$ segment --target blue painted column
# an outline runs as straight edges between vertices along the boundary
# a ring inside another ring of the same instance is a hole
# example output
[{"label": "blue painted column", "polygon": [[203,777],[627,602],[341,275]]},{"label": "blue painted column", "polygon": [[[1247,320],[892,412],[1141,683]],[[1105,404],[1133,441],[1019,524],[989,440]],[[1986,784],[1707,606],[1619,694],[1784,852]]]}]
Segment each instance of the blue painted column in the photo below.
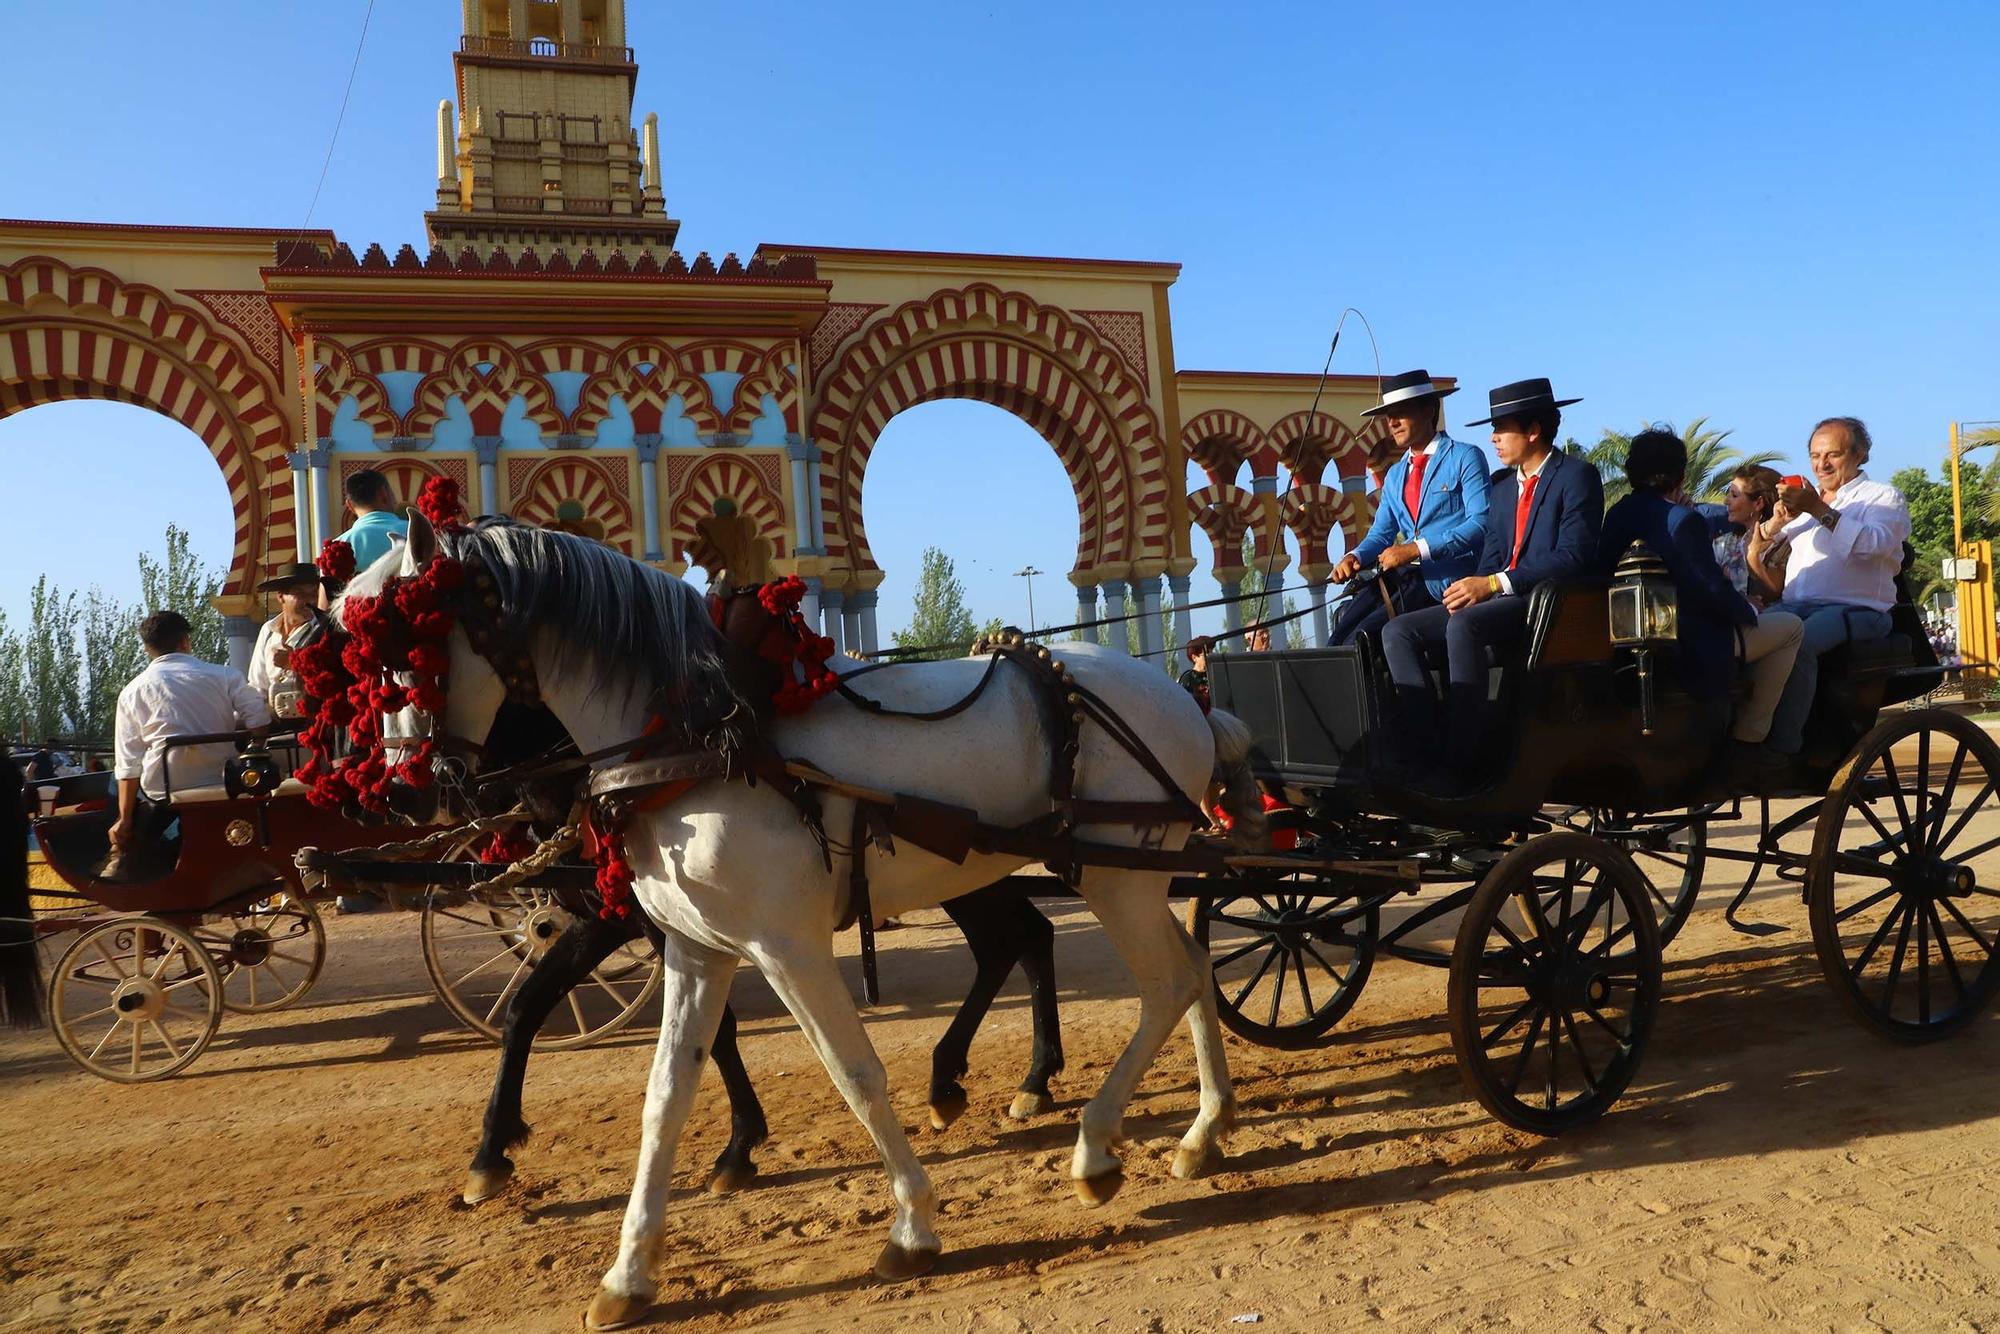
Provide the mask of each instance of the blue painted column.
[{"label": "blue painted column", "polygon": [[641,433],[633,436],[640,470],[643,527],[642,542],[645,560],[656,562],[665,560],[660,533],[658,488],[656,463],[663,437],[657,433]]},{"label": "blue painted column", "polygon": [[[1266,577],[1264,595],[1261,601],[1261,619],[1268,622],[1283,615],[1283,582],[1284,572],[1280,569],[1272,569]],[[1271,646],[1273,650],[1284,647],[1290,629],[1289,625],[1273,626],[1271,633]]]},{"label": "blue painted column", "polygon": [[315,448],[307,452],[306,459],[311,476],[312,506],[312,529],[311,550],[315,555],[325,542],[345,530],[340,509],[336,505],[330,483],[331,438],[321,438]]},{"label": "blue painted column", "polygon": [[1162,657],[1164,648],[1161,626],[1160,576],[1154,575],[1130,580],[1131,604],[1140,616],[1138,624],[1140,652],[1156,662]]},{"label": "blue painted column", "polygon": [[793,435],[787,449],[790,462],[792,493],[797,510],[794,516],[794,545],[798,554],[824,554],[824,544],[820,537],[821,516],[819,512],[817,482],[819,449]]},{"label": "blue painted column", "polygon": [[1174,602],[1174,625],[1177,642],[1185,646],[1193,636],[1189,606],[1191,599],[1191,585],[1190,576],[1185,574],[1170,574],[1166,580]]},{"label": "blue painted column", "polygon": [[222,619],[229,665],[239,671],[247,674],[259,629],[259,623],[245,616],[226,616]]},{"label": "blue painted column", "polygon": [[800,602],[800,614],[808,626],[816,626],[820,623],[822,579],[818,576],[807,576],[802,579],[806,590]]},{"label": "blue painted column", "polygon": [[833,641],[837,652],[846,653],[848,649],[844,626],[844,595],[840,590],[823,589],[820,596],[820,608],[823,620],[822,634]]},{"label": "blue painted column", "polygon": [[1327,607],[1329,582],[1325,580],[1315,580],[1308,583],[1308,590],[1313,606],[1314,644],[1320,647],[1327,647],[1330,641],[1331,625]]},{"label": "blue painted column", "polygon": [[879,651],[879,641],[877,621],[878,590],[866,590],[855,593],[848,602],[858,615],[859,642],[863,653],[872,654]]},{"label": "blue painted column", "polygon": [[[1231,600],[1225,603],[1223,607],[1225,629],[1231,631],[1239,630],[1243,625],[1242,614],[1243,603]],[[1236,580],[1218,580],[1221,597],[1228,599],[1237,599],[1242,593],[1241,579]]]},{"label": "blue painted column", "polygon": [[1101,628],[1098,642],[1119,652],[1129,652],[1129,623],[1117,620],[1126,614],[1126,585],[1124,581],[1110,580],[1103,585],[1105,619],[1114,622]]},{"label": "blue painted column", "polygon": [[478,466],[480,514],[497,515],[501,514],[497,473],[497,461],[502,445],[500,436],[474,436],[471,443],[477,455]]},{"label": "blue painted column", "polygon": [[[1077,622],[1087,622],[1098,618],[1097,595],[1097,586],[1093,584],[1077,585]],[[1099,628],[1087,628],[1076,631],[1076,637],[1079,641],[1095,643],[1099,642]]]},{"label": "blue painted column", "polygon": [[310,450],[288,452],[287,459],[292,471],[296,557],[301,562],[312,560],[318,548],[313,539],[314,516],[310,480]]}]

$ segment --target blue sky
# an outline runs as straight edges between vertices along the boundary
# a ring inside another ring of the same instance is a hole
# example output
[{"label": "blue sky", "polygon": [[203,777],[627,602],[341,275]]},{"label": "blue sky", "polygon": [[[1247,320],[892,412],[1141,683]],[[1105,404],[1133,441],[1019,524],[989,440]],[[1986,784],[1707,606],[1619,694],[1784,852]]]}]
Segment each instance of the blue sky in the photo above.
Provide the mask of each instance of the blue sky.
[{"label": "blue sky", "polygon": [[[1938,457],[1949,419],[2000,418],[1999,156],[1984,53],[2000,42],[2000,10],[1990,5],[1129,4],[632,4],[629,28],[642,67],[636,106],[661,113],[669,210],[684,221],[682,249],[747,252],[761,240],[1175,260],[1186,266],[1172,297],[1177,356],[1182,367],[1317,371],[1338,310],[1352,303],[1370,317],[1388,370],[1421,364],[1469,386],[1452,405],[1461,421],[1491,384],[1539,373],[1586,400],[1568,414],[1573,434],[1706,414],[1744,446],[1802,456],[1806,429],[1823,414],[1856,413],[1875,427],[1881,472]],[[363,1],[15,4],[9,29],[62,58],[10,61],[0,112],[11,131],[0,216],[286,227],[304,223],[365,7]],[[176,519],[219,564],[231,540],[223,486],[191,435],[133,408],[71,403],[0,421],[0,606],[17,620],[36,572],[137,591],[132,555]],[[977,613],[1025,618],[1021,565],[1039,565],[1038,612],[1064,601],[1076,521],[1059,465],[1027,428],[982,404],[936,404],[894,421],[872,463],[865,500],[869,535],[886,569],[883,634],[902,622],[920,548],[934,542],[960,559]],[[449,95],[459,7],[445,0],[377,4],[344,128],[313,221],[354,244],[418,242],[433,186],[435,102]],[[1343,338],[1337,370],[1372,370],[1363,339]],[[976,503],[940,499],[953,481],[970,482]]]}]

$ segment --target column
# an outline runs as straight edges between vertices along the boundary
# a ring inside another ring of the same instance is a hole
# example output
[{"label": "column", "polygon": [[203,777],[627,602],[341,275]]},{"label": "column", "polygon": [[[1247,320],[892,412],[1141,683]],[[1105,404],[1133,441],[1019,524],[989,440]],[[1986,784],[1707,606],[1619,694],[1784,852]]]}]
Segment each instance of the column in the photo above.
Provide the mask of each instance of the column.
[{"label": "column", "polygon": [[802,443],[807,452],[808,478],[810,485],[809,513],[814,552],[825,555],[826,545],[820,462],[821,452],[818,446],[809,440]]},{"label": "column", "polygon": [[567,0],[559,6],[560,40],[567,45],[581,45],[583,40],[582,17],[580,0]]},{"label": "column", "polygon": [[822,582],[818,576],[807,576],[802,579],[806,590],[801,600],[800,607],[801,615],[808,626],[816,626],[820,623],[821,607],[820,599]]},{"label": "column", "polygon": [[313,513],[309,477],[310,451],[290,451],[286,456],[292,471],[296,557],[301,562],[312,560],[317,550],[312,540]]},{"label": "column", "polygon": [[529,12],[529,0],[508,0],[509,22],[509,37],[515,41],[526,42],[530,35]]},{"label": "column", "polygon": [[866,590],[856,593],[849,601],[850,607],[858,609],[859,629],[859,641],[864,653],[872,654],[879,651],[877,616],[878,590]]},{"label": "column", "polygon": [[1159,576],[1153,575],[1131,580],[1131,601],[1140,615],[1138,624],[1141,653],[1156,661],[1163,655],[1164,645],[1161,627],[1160,584]]},{"label": "column", "polygon": [[1119,652],[1129,652],[1129,623],[1116,619],[1125,615],[1126,609],[1125,594],[1127,585],[1121,580],[1110,580],[1103,585],[1105,608],[1105,619],[1114,622],[1103,627],[1097,641]]},{"label": "column", "polygon": [[[1264,595],[1261,600],[1261,621],[1270,622],[1283,615],[1283,570],[1273,568],[1265,577]],[[1290,625],[1280,625],[1271,628],[1271,646],[1273,650],[1284,647],[1288,637]]]},{"label": "column", "polygon": [[846,597],[842,612],[842,640],[849,655],[858,657],[866,651],[861,632],[861,611],[859,603],[862,593],[852,592]]},{"label": "column", "polygon": [[822,548],[815,538],[814,518],[817,512],[811,474],[814,470],[809,468],[809,460],[816,451],[801,440],[788,445],[790,463],[793,501],[796,508],[794,519],[795,547],[798,552],[818,554]]},{"label": "column", "polygon": [[501,514],[498,485],[497,460],[503,440],[497,436],[473,436],[472,444],[477,455],[478,463],[480,513],[487,515]]},{"label": "column", "polygon": [[1325,648],[1330,642],[1331,626],[1327,608],[1328,580],[1315,580],[1309,582],[1307,587],[1313,606],[1314,645]]},{"label": "column", "polygon": [[448,99],[439,101],[437,113],[437,204],[440,209],[457,209],[460,205],[459,187],[456,160],[456,137],[452,104]]},{"label": "column", "polygon": [[223,626],[229,664],[240,672],[247,673],[260,627],[258,623],[250,618],[241,616],[224,616]]},{"label": "column", "polygon": [[1193,637],[1189,605],[1192,599],[1190,577],[1184,574],[1178,575],[1170,574],[1167,579],[1174,605],[1174,627],[1176,641],[1184,647]]},{"label": "column", "polygon": [[331,439],[321,438],[317,447],[307,453],[313,499],[311,549],[315,553],[329,540],[345,529],[340,510],[336,506],[330,481]]},{"label": "column", "polygon": [[837,653],[848,653],[848,643],[845,637],[843,612],[844,596],[840,590],[822,589],[819,601],[823,622],[822,633],[833,641]]},{"label": "column", "polygon": [[1239,630],[1243,624],[1242,609],[1244,604],[1234,600],[1242,594],[1241,579],[1218,580],[1221,597],[1233,600],[1225,602],[1223,609],[1225,629],[1231,631]]},{"label": "column", "polygon": [[641,487],[644,560],[655,562],[666,559],[661,548],[656,460],[661,446],[662,436],[657,433],[641,433],[634,436],[635,449],[639,463]]},{"label": "column", "polygon": [[[1076,621],[1087,622],[1097,619],[1097,585],[1087,584],[1077,586],[1077,595],[1078,599]],[[1100,642],[1098,627],[1080,629],[1075,633],[1078,641],[1095,643]]]}]

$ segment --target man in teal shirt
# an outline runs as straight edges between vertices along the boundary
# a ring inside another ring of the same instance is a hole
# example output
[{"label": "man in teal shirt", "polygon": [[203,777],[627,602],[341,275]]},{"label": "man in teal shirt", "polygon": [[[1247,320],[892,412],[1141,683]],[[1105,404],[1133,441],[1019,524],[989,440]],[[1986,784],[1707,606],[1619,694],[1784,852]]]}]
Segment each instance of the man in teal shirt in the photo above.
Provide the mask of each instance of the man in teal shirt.
[{"label": "man in teal shirt", "polygon": [[354,515],[354,523],[337,538],[352,547],[357,572],[368,568],[390,550],[393,542],[406,537],[408,522],[395,514],[396,504],[386,478],[374,469],[362,469],[349,476],[345,483],[346,508]]}]

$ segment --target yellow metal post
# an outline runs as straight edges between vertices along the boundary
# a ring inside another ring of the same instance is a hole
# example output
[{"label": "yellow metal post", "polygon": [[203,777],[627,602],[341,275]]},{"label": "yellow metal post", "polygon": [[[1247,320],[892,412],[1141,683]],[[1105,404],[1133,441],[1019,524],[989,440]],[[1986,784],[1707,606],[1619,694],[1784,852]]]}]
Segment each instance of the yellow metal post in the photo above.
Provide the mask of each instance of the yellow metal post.
[{"label": "yellow metal post", "polygon": [[1960,444],[1959,423],[1952,422],[1949,429],[1949,453],[1951,473],[1954,527],[1954,552],[1960,554],[1959,549],[1963,544],[1961,492],[1960,487]]},{"label": "yellow metal post", "polygon": [[1995,664],[1996,650],[1995,603],[1991,542],[1976,541],[1960,545],[1959,557],[1976,561],[1976,576],[1972,580],[1956,582],[1959,651],[1966,664],[1965,674],[1968,679],[1992,680],[1996,678]]}]

